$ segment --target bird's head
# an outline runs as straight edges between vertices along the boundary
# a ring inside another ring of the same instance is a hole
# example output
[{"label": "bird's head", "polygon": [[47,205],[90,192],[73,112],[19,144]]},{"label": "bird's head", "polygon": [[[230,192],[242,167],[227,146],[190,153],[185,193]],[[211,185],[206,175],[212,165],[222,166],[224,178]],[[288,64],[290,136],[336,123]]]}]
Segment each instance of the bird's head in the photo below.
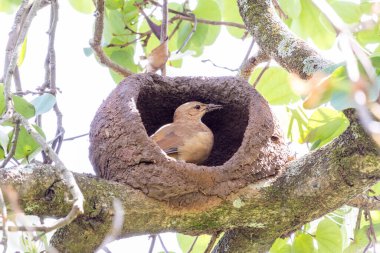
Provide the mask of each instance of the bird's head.
[{"label": "bird's head", "polygon": [[206,113],[215,110],[220,109],[223,107],[221,105],[209,104],[205,104],[200,102],[194,101],[190,102],[188,102],[183,104],[177,108],[174,114],[174,121],[183,120],[201,120],[201,119]]}]

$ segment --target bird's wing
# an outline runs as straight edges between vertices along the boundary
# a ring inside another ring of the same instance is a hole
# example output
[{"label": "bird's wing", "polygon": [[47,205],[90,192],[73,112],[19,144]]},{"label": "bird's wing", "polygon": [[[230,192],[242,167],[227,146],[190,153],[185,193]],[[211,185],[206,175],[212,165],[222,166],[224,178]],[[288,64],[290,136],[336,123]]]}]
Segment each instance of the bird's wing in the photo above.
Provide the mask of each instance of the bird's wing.
[{"label": "bird's wing", "polygon": [[151,137],[160,147],[166,154],[177,154],[178,152],[178,148],[183,145],[183,140],[182,136],[178,133],[178,128],[171,124],[169,124],[164,126],[157,130],[158,131],[151,136]]}]

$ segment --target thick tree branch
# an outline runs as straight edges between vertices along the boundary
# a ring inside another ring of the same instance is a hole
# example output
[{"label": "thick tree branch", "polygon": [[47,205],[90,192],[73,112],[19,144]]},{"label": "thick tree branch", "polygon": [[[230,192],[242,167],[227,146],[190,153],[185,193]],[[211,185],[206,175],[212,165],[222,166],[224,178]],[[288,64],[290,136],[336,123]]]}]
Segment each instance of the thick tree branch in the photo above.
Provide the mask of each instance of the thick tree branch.
[{"label": "thick tree branch", "polygon": [[[341,206],[367,189],[380,178],[380,157],[376,146],[360,126],[352,109],[346,114],[351,120],[351,126],[341,136],[325,147],[309,154],[300,159],[289,164],[287,170],[277,177],[250,185],[224,199],[212,197],[201,206],[185,207],[171,206],[166,203],[147,197],[141,192],[125,185],[96,178],[90,175],[77,174],[75,177],[87,200],[85,204],[85,213],[72,223],[58,231],[54,236],[52,242],[60,250],[64,249],[70,252],[91,252],[97,247],[109,230],[113,219],[112,198],[121,199],[126,214],[122,233],[124,237],[148,233],[157,233],[165,231],[176,231],[191,234],[209,233],[241,227],[247,228],[229,232],[221,241],[218,248],[228,240],[230,252],[238,252],[243,247],[254,246],[259,250],[266,248],[277,237],[299,228],[303,224],[319,217]],[[11,184],[20,195],[21,204],[27,213],[43,216],[64,216],[70,208],[69,204],[64,202],[64,188],[56,184],[53,190],[54,196],[45,196],[56,177],[52,166],[41,165],[30,169],[0,171],[0,179],[4,185]],[[234,243],[228,235],[237,238],[238,232],[240,240],[246,240],[245,244]]]},{"label": "thick tree branch", "polygon": [[241,15],[246,26],[250,33],[263,51],[269,56],[275,59],[278,63],[289,71],[298,74],[300,77],[305,79],[310,77],[313,73],[326,67],[331,63],[322,57],[317,51],[312,48],[305,42],[294,35],[278,17],[272,5],[270,0],[238,0],[238,3]]}]

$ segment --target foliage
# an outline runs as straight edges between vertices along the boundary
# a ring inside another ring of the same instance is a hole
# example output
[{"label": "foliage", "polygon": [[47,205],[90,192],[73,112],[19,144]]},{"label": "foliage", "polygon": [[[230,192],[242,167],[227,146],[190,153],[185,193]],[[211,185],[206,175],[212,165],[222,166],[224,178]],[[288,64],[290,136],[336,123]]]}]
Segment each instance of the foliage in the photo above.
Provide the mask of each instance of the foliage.
[{"label": "foliage", "polygon": [[[286,107],[288,127],[287,135],[290,140],[305,144],[312,150],[322,147],[341,134],[350,125],[341,110],[357,106],[353,97],[358,88],[365,91],[370,102],[376,100],[380,90],[380,22],[368,27],[354,30],[354,36],[363,48],[367,49],[376,72],[376,81],[371,85],[364,66],[359,64],[361,77],[360,82],[354,83],[349,78],[349,68],[344,62],[323,70],[318,78],[304,82],[296,79],[284,69],[273,64],[259,77],[264,68],[257,67],[248,81],[252,84],[258,81],[256,88],[267,100],[271,105]],[[134,0],[106,0],[103,42],[103,50],[110,59],[133,72],[142,72],[144,63],[140,60],[141,56],[147,57],[153,49],[159,45],[159,40],[153,33],[151,26],[143,15],[142,10],[156,26],[161,24],[161,14],[154,1]],[[194,6],[186,3],[170,2],[169,24],[168,28],[170,57],[168,66],[181,68],[186,56],[201,57],[208,46],[212,46],[219,37],[221,26],[207,24],[201,21],[219,22],[225,21],[243,25],[236,2],[229,0],[198,0]],[[323,252],[361,252],[368,244],[367,230],[373,225],[364,220],[357,229],[349,228],[346,220],[357,210],[344,207],[318,220],[306,225],[288,238],[278,238],[272,246],[270,253]],[[337,41],[335,29],[326,16],[316,8],[311,0],[279,0],[279,5],[288,17],[284,22],[294,33],[323,50],[336,50]],[[373,1],[328,0],[328,2],[345,23],[352,27],[358,26],[364,17],[372,15]],[[13,95],[12,100],[17,112],[29,119],[33,118],[50,111],[56,103],[55,96],[48,94],[43,94],[33,99]],[[40,152],[40,148],[24,127],[20,128],[14,159],[26,162]],[[0,160],[4,159],[11,149],[11,143],[15,133],[15,122],[5,122],[0,128]],[[92,13],[95,9],[92,0],[69,0],[72,7],[85,14]],[[1,0],[0,12],[13,13],[22,0]],[[194,237],[178,234],[177,239],[183,252],[187,252],[194,241]],[[236,39],[245,39],[247,35],[245,30],[236,26],[227,26],[228,34]],[[192,252],[203,252],[211,236],[199,236]],[[17,65],[21,65],[27,54],[27,39],[22,45]],[[5,112],[4,86],[0,85],[0,114]],[[31,252],[36,252],[35,247],[22,237],[24,246]],[[376,233],[380,235],[380,219],[374,219],[373,227]],[[123,79],[120,75],[110,70],[112,76],[116,83]],[[380,183],[373,187],[374,195],[380,193]],[[299,91],[297,85],[300,81],[302,86],[310,87],[305,91]],[[87,56],[91,56],[91,49],[85,47],[84,51]],[[34,124],[35,129],[44,136],[43,130]],[[352,241],[347,241],[348,233],[353,235]],[[198,20],[195,28],[194,19]]]}]

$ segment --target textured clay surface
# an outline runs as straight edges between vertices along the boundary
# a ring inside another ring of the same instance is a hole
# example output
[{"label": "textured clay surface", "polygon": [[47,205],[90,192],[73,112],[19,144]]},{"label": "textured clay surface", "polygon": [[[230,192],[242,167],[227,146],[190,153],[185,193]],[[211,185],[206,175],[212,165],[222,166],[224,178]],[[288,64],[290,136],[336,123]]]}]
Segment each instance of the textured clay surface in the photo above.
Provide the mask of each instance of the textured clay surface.
[{"label": "textured clay surface", "polygon": [[[119,84],[99,108],[91,125],[90,138],[90,159],[97,174],[103,178],[127,184],[154,198],[178,204],[189,204],[201,201],[210,196],[225,197],[231,193],[254,182],[277,174],[284,166],[288,158],[288,150],[267,102],[244,80],[232,77],[178,77],[174,78],[164,77],[153,74],[140,74],[129,77]],[[214,132],[215,143],[211,155],[202,166],[183,162],[179,162],[167,157],[149,137],[153,133],[162,125],[172,122],[173,113],[178,106],[186,102],[195,100],[206,103],[222,104],[224,109],[206,114],[202,121]]]}]

